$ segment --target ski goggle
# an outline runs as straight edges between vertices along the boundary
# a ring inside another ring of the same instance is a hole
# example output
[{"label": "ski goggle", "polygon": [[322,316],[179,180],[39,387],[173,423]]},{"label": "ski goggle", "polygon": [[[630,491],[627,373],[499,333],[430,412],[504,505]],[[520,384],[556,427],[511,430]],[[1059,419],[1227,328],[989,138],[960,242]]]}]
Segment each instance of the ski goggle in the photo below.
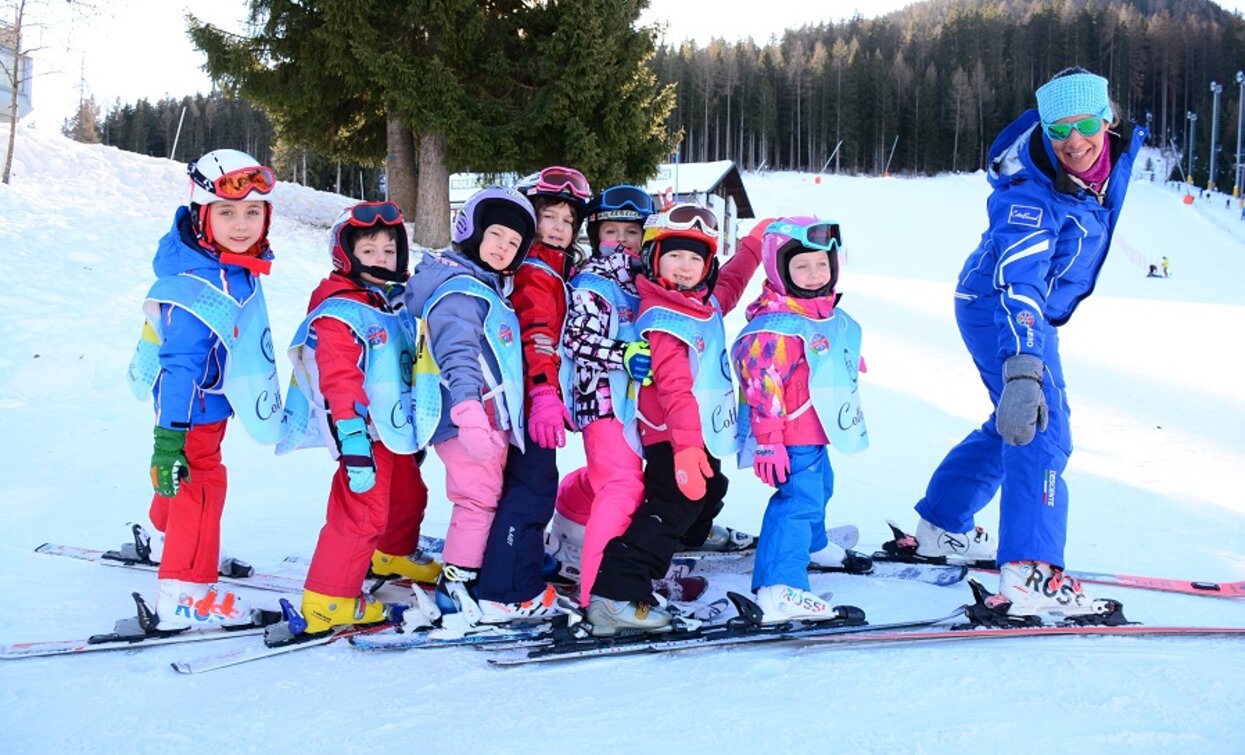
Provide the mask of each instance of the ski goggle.
[{"label": "ski goggle", "polygon": [[598,198],[599,211],[613,211],[630,209],[642,215],[652,214],[654,210],[652,198],[648,193],[639,187],[628,185],[616,185],[602,191]]},{"label": "ski goggle", "polygon": [[365,202],[354,205],[350,210],[349,224],[354,227],[371,227],[375,225],[398,226],[403,220],[401,211],[395,203],[387,202]]},{"label": "ski goggle", "polygon": [[714,212],[708,208],[687,204],[673,206],[666,214],[664,226],[672,230],[691,230],[698,225],[701,231],[712,236],[716,236],[718,232],[717,218]]},{"label": "ski goggle", "polygon": [[534,191],[541,193],[560,193],[568,190],[572,195],[581,200],[586,201],[591,195],[589,183],[583,174],[576,169],[557,166],[552,166],[541,170]]},{"label": "ski goggle", "polygon": [[765,229],[765,233],[771,233],[782,234],[800,242],[802,246],[812,250],[830,251],[843,248],[839,223],[829,221],[824,221],[801,225],[780,220],[772,223]]},{"label": "ski goggle", "polygon": [[231,171],[213,179],[207,178],[197,167],[197,163],[191,163],[188,168],[188,173],[192,181],[202,188],[225,200],[241,200],[253,191],[263,194],[269,194],[275,186],[275,175],[271,168],[264,166],[252,166]]},{"label": "ski goggle", "polygon": [[1092,116],[1070,123],[1043,123],[1043,128],[1050,141],[1063,141],[1069,139],[1074,129],[1083,137],[1093,137],[1102,130],[1104,121],[1100,116]]}]

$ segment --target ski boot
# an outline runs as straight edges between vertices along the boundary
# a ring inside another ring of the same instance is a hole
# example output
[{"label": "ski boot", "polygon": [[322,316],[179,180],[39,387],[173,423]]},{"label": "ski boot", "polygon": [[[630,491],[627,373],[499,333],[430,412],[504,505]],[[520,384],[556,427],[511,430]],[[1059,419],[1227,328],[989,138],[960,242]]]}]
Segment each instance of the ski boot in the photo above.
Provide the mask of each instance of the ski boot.
[{"label": "ski boot", "polygon": [[227,626],[251,623],[251,608],[231,590],[221,593],[217,585],[196,583],[173,579],[159,579],[155,610],[157,618],[155,629],[161,631],[176,631],[197,626],[220,625]]},{"label": "ski boot", "polygon": [[383,580],[389,580],[405,578],[417,582],[430,585],[435,584],[441,572],[441,565],[435,560],[416,548],[415,552],[409,555],[390,555],[377,550],[372,556],[369,576]]},{"label": "ski boot", "polygon": [[666,610],[652,606],[647,603],[607,599],[593,594],[587,609],[587,621],[591,626],[591,634],[597,637],[647,633],[664,633],[672,631],[672,614]]},{"label": "ski boot", "polygon": [[714,524],[704,542],[697,546],[693,546],[691,550],[726,553],[754,550],[756,546],[756,537],[741,531],[721,525]]},{"label": "ski boot", "polygon": [[306,623],[300,634],[316,635],[340,626],[373,624],[387,620],[386,605],[369,596],[360,595],[355,597],[333,596],[326,595],[310,590],[304,590],[300,612]]},{"label": "ski boot", "polygon": [[870,557],[852,550],[848,550],[833,541],[829,541],[825,547],[810,554],[810,560],[809,569],[813,571],[842,572],[853,574],[866,574],[873,570],[873,562]]},{"label": "ski boot", "polygon": [[1111,617],[1122,610],[1121,604],[1115,600],[1095,598],[1085,591],[1080,581],[1064,574],[1062,569],[1040,561],[1007,562],[1000,570],[999,591],[993,597],[994,607],[1006,602],[1008,616],[1037,616],[1048,615],[1062,618],[1070,622],[1082,624],[1095,624],[1115,621]]},{"label": "ski boot", "polygon": [[558,593],[553,585],[546,585],[542,592],[527,601],[505,603],[483,599],[477,601],[482,615],[479,623],[488,624],[502,624],[519,621],[530,620],[540,621],[561,615],[564,611],[559,606]]},{"label": "ski boot", "polygon": [[761,624],[775,624],[790,621],[799,621],[814,622],[840,618],[829,602],[830,595],[819,596],[807,590],[785,585],[773,585],[759,588],[756,592],[756,602],[762,611]]},{"label": "ski boot", "polygon": [[968,565],[980,565],[993,566],[997,555],[997,546],[983,528],[979,526],[972,531],[961,533],[949,532],[921,518],[915,536],[917,542],[916,555],[931,560],[939,558]]},{"label": "ski boot", "polygon": [[547,581],[564,586],[579,584],[581,577],[581,563],[585,526],[574,522],[555,510],[549,530],[545,535],[544,544],[547,556],[546,563],[542,571]]},{"label": "ski boot", "polygon": [[442,566],[442,572],[436,586],[435,599],[436,605],[442,613],[442,624],[451,616],[457,615],[457,620],[470,627],[480,623],[483,617],[483,612],[472,593],[471,588],[478,576],[478,569],[462,567],[447,563]]}]

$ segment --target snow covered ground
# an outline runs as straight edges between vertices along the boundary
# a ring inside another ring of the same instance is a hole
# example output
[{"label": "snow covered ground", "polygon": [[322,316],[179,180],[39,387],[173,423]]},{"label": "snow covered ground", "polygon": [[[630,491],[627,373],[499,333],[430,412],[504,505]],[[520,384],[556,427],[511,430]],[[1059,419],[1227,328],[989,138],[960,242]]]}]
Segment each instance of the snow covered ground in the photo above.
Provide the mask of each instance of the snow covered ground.
[{"label": "snow covered ground", "polygon": [[[1245,644],[1224,640],[1048,639],[865,650],[776,647],[615,659],[512,670],[495,670],[469,648],[368,655],[339,644],[200,676],[177,676],[167,664],[245,640],[0,663],[0,727],[7,752],[161,752],[206,748],[232,752],[356,752],[407,749],[441,752],[1006,752],[1035,753],[1093,751],[1232,753],[1245,751]],[[150,255],[185,195],[184,166],[24,129],[18,136],[13,184],[0,189],[0,488],[0,642],[77,637],[104,631],[130,610],[130,591],[153,592],[154,576],[32,553],[44,541],[96,547],[118,546],[128,521],[144,519],[149,497],[150,409],[132,398],[122,378],[141,325],[139,302],[152,280]],[[1184,206],[1173,189],[1136,182],[1095,295],[1061,334],[1077,445],[1067,475],[1073,499],[1067,557],[1071,568],[1221,581],[1245,579],[1245,383],[1240,346],[1245,324],[1245,222],[1219,198]],[[986,184],[981,175],[884,179],[770,174],[744,177],[759,215],[814,212],[841,221],[850,255],[841,280],[844,307],[863,325],[869,371],[861,383],[873,448],[856,456],[832,455],[838,481],[829,519],[859,524],[866,548],[887,538],[886,518],[914,527],[913,507],[941,455],[987,415],[990,407],[952,322],[952,281],[983,227]],[[231,480],[223,537],[227,550],[264,568],[291,554],[309,555],[322,519],[331,462],[318,450],[277,458],[233,427],[224,449]],[[315,283],[329,270],[325,233],[345,198],[282,184],[271,238],[279,259],[266,285],[276,344],[288,343]],[[874,622],[944,614],[968,598],[967,586],[947,588],[831,575],[814,580],[838,602],[862,606]],[[1124,601],[1129,617],[1149,623],[1245,625],[1245,602],[1098,588]],[[749,472],[734,472],[723,522],[756,532],[768,492]],[[424,532],[441,536],[449,517],[436,458],[424,467],[433,496]],[[1146,265],[1169,256],[1172,278],[1147,279]],[[746,588],[745,576],[715,579],[713,591]],[[561,458],[565,471],[583,462],[577,439]],[[997,506],[990,506],[980,524],[996,529]],[[728,318],[728,332],[742,326],[742,309]]]}]

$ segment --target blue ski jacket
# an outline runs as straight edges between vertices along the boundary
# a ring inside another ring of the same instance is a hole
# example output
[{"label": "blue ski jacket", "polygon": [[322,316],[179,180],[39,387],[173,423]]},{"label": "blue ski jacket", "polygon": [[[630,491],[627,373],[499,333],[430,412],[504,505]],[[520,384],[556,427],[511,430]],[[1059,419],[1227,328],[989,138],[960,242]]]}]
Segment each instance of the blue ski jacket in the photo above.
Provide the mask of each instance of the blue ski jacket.
[{"label": "blue ski jacket", "polygon": [[989,225],[960,273],[956,296],[964,300],[996,296],[998,303],[994,320],[999,329],[998,358],[1003,359],[1022,353],[1042,357],[1044,329],[1035,325],[1044,320],[1057,327],[1068,321],[1080,301],[1092,293],[1128,188],[1133,162],[1147,132],[1127,121],[1109,130],[1105,147],[1111,151],[1112,170],[1100,199],[1072,178],[1060,164],[1040,127],[1037,110],[1029,110],[1002,131],[990,148],[988,178],[993,190],[987,201]]},{"label": "blue ski jacket", "polygon": [[[161,306],[164,337],[159,353],[161,372],[153,389],[158,425],[164,428],[186,430],[192,426],[211,423],[230,417],[233,412],[227,398],[220,392],[227,351],[224,345],[200,319],[181,308],[165,304]],[[209,282],[236,300],[245,301],[255,289],[255,277],[241,266],[224,264],[209,251],[200,246],[193,233],[189,211],[185,206],[177,210],[172,228],[160,241],[153,262],[154,273],[159,277],[190,273]]]}]

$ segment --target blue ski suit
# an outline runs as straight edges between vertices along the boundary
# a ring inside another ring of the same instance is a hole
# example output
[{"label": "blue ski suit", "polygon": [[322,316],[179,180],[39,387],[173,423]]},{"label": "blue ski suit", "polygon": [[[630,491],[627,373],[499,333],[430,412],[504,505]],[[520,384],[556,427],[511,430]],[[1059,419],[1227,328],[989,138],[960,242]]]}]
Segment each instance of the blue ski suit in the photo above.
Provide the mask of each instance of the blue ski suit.
[{"label": "blue ski suit", "polygon": [[1063,476],[1073,445],[1056,329],[1068,321],[1080,301],[1092,293],[1124,201],[1135,156],[1145,137],[1145,130],[1126,122],[1109,129],[1104,148],[1110,150],[1113,168],[1100,199],[1066,173],[1041,130],[1036,110],[1028,111],[1006,128],[991,146],[988,177],[993,190],[987,201],[989,226],[962,269],[955,294],[956,319],[962,337],[996,408],[1003,388],[1003,362],[1022,353],[1040,358],[1045,366],[1043,390],[1049,413],[1049,425],[1025,446],[1008,446],[996,430],[994,414],[949,452],[934,473],[916,510],[925,520],[950,532],[967,532],[973,528],[973,516],[987,504],[1001,487],[998,563],[1036,559],[1063,568],[1069,498]]}]

